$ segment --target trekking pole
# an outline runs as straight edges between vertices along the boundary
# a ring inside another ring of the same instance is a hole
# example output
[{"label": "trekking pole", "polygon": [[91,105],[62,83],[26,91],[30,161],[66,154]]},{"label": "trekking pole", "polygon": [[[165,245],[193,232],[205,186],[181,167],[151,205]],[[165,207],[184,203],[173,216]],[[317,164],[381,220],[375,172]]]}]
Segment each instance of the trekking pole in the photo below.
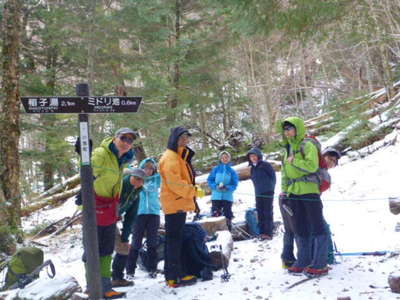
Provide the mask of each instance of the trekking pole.
[{"label": "trekking pole", "polygon": [[228,282],[231,276],[228,271],[225,262],[225,257],[223,256],[222,249],[222,245],[219,245],[221,261],[222,266],[223,270],[223,274],[221,276],[221,280],[224,282]]},{"label": "trekking pole", "polygon": [[335,254],[335,255],[346,256],[379,256],[383,256],[389,253],[393,253],[390,251],[375,251],[371,252],[348,252]]},{"label": "trekking pole", "polygon": [[231,228],[235,230],[236,230],[240,233],[244,235],[245,237],[252,238],[253,236],[248,233],[243,229],[238,226],[236,227]]},{"label": "trekking pole", "polygon": [[[340,251],[338,249],[335,241],[332,237],[333,249],[334,250],[333,253],[334,257],[336,255],[339,255],[342,263],[343,261],[343,256],[342,256]],[[335,257],[334,259],[334,263],[337,263],[339,262],[336,262]]]}]

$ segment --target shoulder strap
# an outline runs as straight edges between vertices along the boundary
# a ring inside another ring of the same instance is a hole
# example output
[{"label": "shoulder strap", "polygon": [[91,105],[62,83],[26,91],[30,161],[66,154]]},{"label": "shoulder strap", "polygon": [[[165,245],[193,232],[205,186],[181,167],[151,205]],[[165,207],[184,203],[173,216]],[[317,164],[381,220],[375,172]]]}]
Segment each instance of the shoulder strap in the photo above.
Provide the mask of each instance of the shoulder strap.
[{"label": "shoulder strap", "polygon": [[321,145],[319,141],[316,138],[312,136],[306,136],[303,140],[300,145],[300,153],[301,153],[303,157],[305,157],[304,148],[306,143],[309,142],[311,142],[317,149],[319,154],[321,151]]}]

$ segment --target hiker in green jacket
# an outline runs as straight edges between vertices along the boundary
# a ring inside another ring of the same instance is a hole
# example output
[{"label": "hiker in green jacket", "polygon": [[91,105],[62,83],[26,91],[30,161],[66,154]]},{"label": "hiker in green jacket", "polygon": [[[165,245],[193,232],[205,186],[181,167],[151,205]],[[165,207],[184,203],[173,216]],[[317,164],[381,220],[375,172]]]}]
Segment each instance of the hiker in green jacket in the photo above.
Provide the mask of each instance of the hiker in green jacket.
[{"label": "hiker in green jacket", "polygon": [[[282,176],[282,188],[281,203],[285,204],[289,213],[288,216],[289,224],[294,233],[296,244],[298,250],[297,259],[293,265],[287,269],[292,273],[304,273],[310,276],[319,276],[328,273],[327,262],[327,250],[328,236],[323,215],[323,206],[320,197],[320,191],[319,184],[313,181],[308,181],[304,176],[316,173],[319,168],[319,151],[313,142],[304,140],[306,136],[304,121],[297,117],[290,117],[278,124],[278,130],[282,133],[285,150],[281,172]],[[312,249],[312,240],[314,243],[314,249]]]},{"label": "hiker in green jacket", "polygon": [[111,280],[111,264],[115,241],[116,225],[118,218],[118,206],[121,189],[123,170],[134,158],[134,152],[132,148],[133,141],[137,138],[137,134],[131,128],[122,128],[116,131],[114,137],[110,137],[103,140],[100,146],[93,150],[91,161],[95,179],[93,184],[94,188],[97,226],[100,262],[101,281],[104,299],[115,299],[125,297],[126,293],[113,290]]},{"label": "hiker in green jacket", "polygon": [[122,226],[121,235],[117,229],[115,248],[116,253],[113,260],[112,267],[112,286],[117,287],[132,286],[134,281],[124,279],[124,270],[127,265],[128,257],[130,250],[129,237],[132,231],[133,224],[136,218],[139,204],[139,198],[140,194],[143,189],[144,180],[146,177],[144,170],[140,168],[129,168],[123,180],[122,190],[120,198],[119,209],[119,215],[122,220]]}]

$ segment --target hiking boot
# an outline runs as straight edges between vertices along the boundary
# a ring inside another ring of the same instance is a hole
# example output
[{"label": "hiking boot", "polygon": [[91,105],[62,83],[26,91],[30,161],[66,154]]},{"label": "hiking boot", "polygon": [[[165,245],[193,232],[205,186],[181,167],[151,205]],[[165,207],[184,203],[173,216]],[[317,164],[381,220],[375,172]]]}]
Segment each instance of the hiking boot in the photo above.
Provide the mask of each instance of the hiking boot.
[{"label": "hiking boot", "polygon": [[272,240],[272,236],[270,235],[265,234],[261,234],[260,233],[259,238],[261,241],[266,240]]},{"label": "hiking boot", "polygon": [[177,280],[167,280],[166,284],[167,284],[168,287],[175,288],[183,286],[187,286],[196,283],[197,279],[195,276],[191,275],[187,275]]},{"label": "hiking boot", "polygon": [[181,285],[191,285],[195,283],[196,283],[197,279],[195,276],[191,275],[187,275],[183,277],[179,279],[179,281]]},{"label": "hiking boot", "polygon": [[308,267],[304,268],[304,273],[307,277],[317,277],[322,276],[328,274],[329,269],[328,267],[320,268],[312,268]]},{"label": "hiking boot", "polygon": [[289,273],[303,273],[303,272],[305,268],[298,267],[294,266],[292,266],[287,269]]},{"label": "hiking boot", "polygon": [[129,280],[123,279],[114,279],[116,280],[112,280],[112,287],[122,287],[133,286],[134,284],[134,282]]},{"label": "hiking boot", "polygon": [[168,287],[175,288],[179,287],[179,285],[177,281],[175,280],[167,280],[166,283]]},{"label": "hiking boot", "polygon": [[289,269],[293,265],[295,261],[288,261],[282,260],[282,268],[285,269]]},{"label": "hiking boot", "polygon": [[103,294],[104,299],[115,299],[126,298],[126,293],[124,292],[119,292],[111,289]]}]

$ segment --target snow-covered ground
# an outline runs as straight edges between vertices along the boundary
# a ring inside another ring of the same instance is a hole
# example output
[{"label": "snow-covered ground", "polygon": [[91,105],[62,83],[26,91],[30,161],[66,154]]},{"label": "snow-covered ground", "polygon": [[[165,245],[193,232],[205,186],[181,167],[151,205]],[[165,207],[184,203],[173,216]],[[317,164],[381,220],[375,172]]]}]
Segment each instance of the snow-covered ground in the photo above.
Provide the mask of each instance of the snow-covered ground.
[{"label": "snow-covered ground", "polygon": [[[251,240],[235,242],[228,270],[232,275],[228,282],[222,282],[220,278],[222,271],[215,272],[213,281],[199,282],[192,286],[174,289],[167,288],[161,275],[151,280],[144,272],[138,271],[133,287],[120,289],[128,292],[128,299],[221,299],[294,299],[298,300],[321,299],[336,299],[340,296],[350,296],[352,300],[359,299],[400,299],[400,294],[395,294],[390,291],[387,280],[390,273],[400,270],[400,257],[364,256],[351,256],[337,257],[338,264],[333,265],[329,275],[318,279],[314,279],[286,291],[287,286],[303,278],[303,275],[295,276],[289,274],[281,268],[280,254],[282,243],[282,230],[270,241]],[[330,172],[334,181],[331,189],[322,196],[324,204],[324,213],[334,235],[334,240],[340,252],[359,252],[384,250],[393,251],[400,251],[400,232],[395,232],[395,227],[400,218],[389,213],[388,197],[400,197],[400,184],[398,172],[400,164],[400,143],[382,149],[363,159],[351,162],[344,159],[338,167]],[[76,226],[59,237],[44,237],[38,241],[46,245],[46,259],[51,258],[56,266],[59,276],[67,274],[74,276],[83,287],[85,286],[84,271],[81,261],[82,250],[80,226]],[[244,220],[244,212],[246,208],[255,206],[252,181],[242,181],[235,194],[233,210],[236,217],[234,222]],[[37,214],[25,222],[26,227],[45,219],[59,219],[63,216],[71,216],[76,209],[71,198],[64,206]],[[202,211],[208,212],[211,205],[208,196],[198,201]],[[274,209],[276,221],[281,219],[276,200]],[[280,193],[278,180],[276,195]]]}]

